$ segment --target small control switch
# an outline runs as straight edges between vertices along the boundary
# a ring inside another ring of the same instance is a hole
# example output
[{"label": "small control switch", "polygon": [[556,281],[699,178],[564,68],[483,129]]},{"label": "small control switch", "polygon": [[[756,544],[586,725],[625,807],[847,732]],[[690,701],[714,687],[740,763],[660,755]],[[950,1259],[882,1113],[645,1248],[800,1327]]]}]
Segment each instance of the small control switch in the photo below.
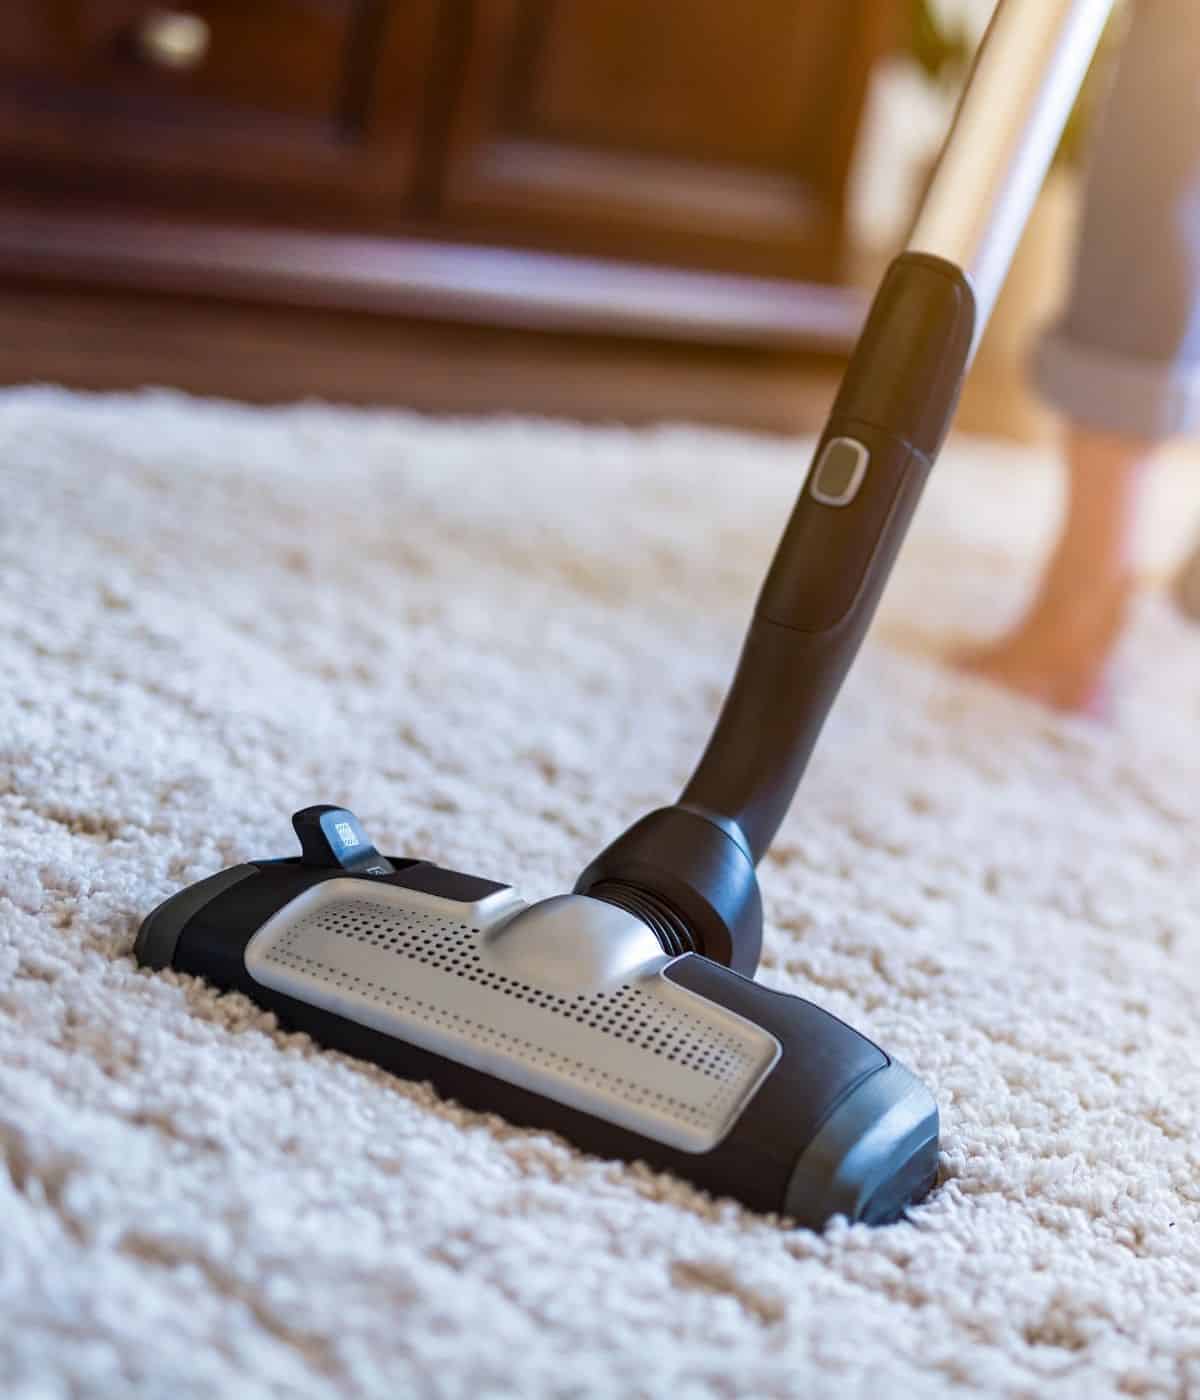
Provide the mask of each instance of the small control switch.
[{"label": "small control switch", "polygon": [[301,863],[306,866],[343,869],[354,874],[391,874],[396,868],[377,851],[354,814],[347,809],[328,805],[316,805],[293,813],[292,823],[301,846]]},{"label": "small control switch", "polygon": [[870,459],[869,450],[861,443],[847,436],[830,439],[826,445],[813,474],[811,494],[814,499],[827,506],[844,507],[853,501],[866,474]]}]

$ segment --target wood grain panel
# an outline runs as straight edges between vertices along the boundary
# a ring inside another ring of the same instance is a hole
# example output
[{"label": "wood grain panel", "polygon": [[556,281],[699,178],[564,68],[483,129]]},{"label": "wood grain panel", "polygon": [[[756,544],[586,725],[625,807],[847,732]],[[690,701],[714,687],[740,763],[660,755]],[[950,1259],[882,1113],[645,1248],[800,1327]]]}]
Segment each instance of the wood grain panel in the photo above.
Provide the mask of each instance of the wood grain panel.
[{"label": "wood grain panel", "polygon": [[799,5],[783,0],[656,0],[477,0],[470,10],[463,93],[456,112],[445,189],[446,212],[472,234],[570,245],[582,251],[825,281],[836,278],[844,228],[844,190],[868,70],[888,34],[892,0],[845,0],[841,4]]},{"label": "wood grain panel", "polygon": [[792,0],[754,0],[733,6],[726,0],[604,0],[603,4],[562,0],[535,0],[519,15],[509,85],[516,95],[507,124],[525,138],[615,149],[681,160],[771,170],[793,176],[820,171],[819,152],[841,105],[836,89],[849,69],[854,25],[844,5],[798,5]]},{"label": "wood grain panel", "polygon": [[415,176],[427,85],[438,79],[432,52],[438,0],[199,0],[184,7],[208,25],[208,51],[194,67],[180,72],[149,61],[137,48],[138,27],[153,6],[136,0],[11,0],[0,20],[0,161],[12,172],[6,184],[49,195],[103,191],[106,197],[271,218],[387,223],[403,214]]},{"label": "wood grain panel", "polygon": [[202,21],[209,37],[206,51],[193,67],[175,68],[155,63],[138,45],[140,29],[152,19],[157,7],[134,0],[10,0],[0,31],[0,74],[26,79],[44,103],[72,108],[83,117],[127,100],[135,113],[155,98],[161,114],[192,112],[192,119],[227,106],[249,113],[269,113],[337,120],[352,10],[351,0],[258,0],[248,5],[238,0],[195,0],[179,9]]}]

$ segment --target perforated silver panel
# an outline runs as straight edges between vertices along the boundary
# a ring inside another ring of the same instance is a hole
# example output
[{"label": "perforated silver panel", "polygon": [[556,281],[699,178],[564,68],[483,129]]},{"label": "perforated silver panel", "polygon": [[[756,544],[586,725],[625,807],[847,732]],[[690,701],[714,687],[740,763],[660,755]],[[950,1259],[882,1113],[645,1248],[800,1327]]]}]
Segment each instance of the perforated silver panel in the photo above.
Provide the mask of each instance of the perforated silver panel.
[{"label": "perforated silver panel", "polygon": [[[264,985],[683,1150],[707,1152],[726,1134],[780,1052],[776,1040],[761,1029],[669,982],[659,974],[668,961],[633,917],[594,900],[570,896],[528,908],[510,902],[492,915],[390,887],[335,880],[307,892],[264,925],[247,946],[246,968]],[[579,978],[567,986],[563,969],[577,965]]]}]

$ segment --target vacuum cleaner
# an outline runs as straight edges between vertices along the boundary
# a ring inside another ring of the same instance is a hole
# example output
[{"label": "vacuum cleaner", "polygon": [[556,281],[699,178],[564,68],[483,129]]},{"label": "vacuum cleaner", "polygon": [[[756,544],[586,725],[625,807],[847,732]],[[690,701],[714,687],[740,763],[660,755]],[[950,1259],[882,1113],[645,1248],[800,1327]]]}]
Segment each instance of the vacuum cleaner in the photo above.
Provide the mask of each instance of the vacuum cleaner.
[{"label": "vacuum cleaner", "polygon": [[940,1117],[930,1089],[884,1049],[819,1006],[754,982],[763,932],[757,868],[789,806],[823,723],[863,638],[950,422],[964,375],[1109,12],[1111,0],[1000,0],[908,247],[887,270],[759,597],[734,678],[708,745],[678,801],[644,816],[587,864],[571,892],[529,904],[505,881],[447,869],[428,859],[381,855],[352,812],[334,805],[313,805],[293,815],[300,854],[237,864],[172,895],[143,921],[135,955],[148,968],[172,968],[249,996],[289,1028],[520,1126],[559,1133],[585,1151],[674,1173],[709,1192],[817,1229],[835,1215],[870,1223],[894,1221],[936,1183]]}]

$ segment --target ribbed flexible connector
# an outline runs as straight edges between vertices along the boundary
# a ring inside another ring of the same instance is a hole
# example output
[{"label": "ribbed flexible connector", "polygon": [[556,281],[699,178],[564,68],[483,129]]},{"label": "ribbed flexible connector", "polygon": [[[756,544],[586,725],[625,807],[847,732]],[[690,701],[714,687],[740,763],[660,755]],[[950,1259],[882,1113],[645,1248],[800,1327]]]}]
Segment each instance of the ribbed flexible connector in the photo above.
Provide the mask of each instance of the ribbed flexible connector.
[{"label": "ribbed flexible connector", "polygon": [[754,976],[762,944],[762,909],[754,867],[736,825],[678,805],[657,810],[640,819],[594,858],[577,881],[575,891],[623,907],[653,930],[667,953],[697,952],[746,976]]},{"label": "ribbed flexible connector", "polygon": [[588,892],[589,897],[620,907],[635,917],[653,931],[666,954],[673,956],[698,951],[696,944],[681,916],[663,900],[651,892],[614,880],[604,880],[591,887]]}]

